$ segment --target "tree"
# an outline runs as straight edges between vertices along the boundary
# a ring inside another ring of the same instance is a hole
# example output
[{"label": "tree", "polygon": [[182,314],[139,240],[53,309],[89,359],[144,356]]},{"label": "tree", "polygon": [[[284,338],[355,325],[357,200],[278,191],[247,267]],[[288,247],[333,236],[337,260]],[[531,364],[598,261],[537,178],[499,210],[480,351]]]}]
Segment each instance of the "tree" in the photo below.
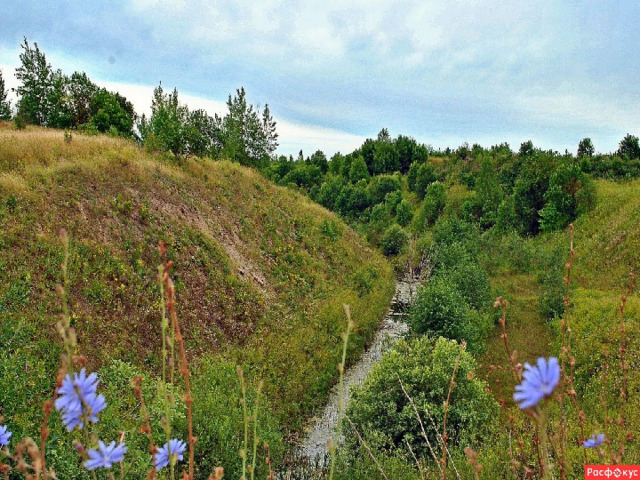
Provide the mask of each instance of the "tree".
[{"label": "tree", "polygon": [[361,180],[369,180],[369,173],[364,159],[362,156],[358,156],[351,164],[349,171],[349,179],[352,183],[356,183]]},{"label": "tree", "polygon": [[405,227],[409,225],[413,219],[413,210],[411,206],[407,201],[403,199],[396,208],[396,221],[400,226]]},{"label": "tree", "polygon": [[317,150],[309,159],[310,163],[318,167],[322,171],[323,175],[326,174],[329,168],[329,163],[325,154],[321,150]]},{"label": "tree", "polygon": [[45,55],[40,50],[36,42],[32,48],[24,36],[24,42],[21,46],[24,51],[19,55],[22,65],[16,69],[16,78],[22,83],[15,89],[19,96],[18,107],[19,114],[29,123],[40,125],[46,125],[50,108],[49,104],[51,91],[53,87],[53,71],[51,65],[47,63]]},{"label": "tree", "polygon": [[587,137],[581,140],[578,145],[577,154],[577,158],[586,157],[590,157],[594,155],[595,151],[593,144],[590,138]]},{"label": "tree", "polygon": [[219,138],[220,138],[219,126],[214,117],[209,116],[203,109],[198,109],[187,114],[186,122],[184,126],[184,132],[188,153],[200,157],[208,156],[212,157],[216,157],[222,148]]},{"label": "tree", "polygon": [[2,75],[2,71],[0,69],[0,120],[9,120],[11,117],[11,110],[10,101],[7,100],[8,91],[5,90],[5,82]]},{"label": "tree", "polygon": [[638,137],[628,134],[620,141],[618,155],[625,158],[632,159],[640,158],[640,146]]},{"label": "tree", "polygon": [[562,164],[553,174],[550,179],[549,187],[544,195],[545,205],[540,212],[540,226],[543,231],[551,231],[566,227],[570,221],[574,220],[577,216],[594,208],[596,200],[595,188],[590,176],[582,171],[578,164]]},{"label": "tree", "polygon": [[482,215],[482,226],[488,228],[495,224],[498,210],[503,198],[503,192],[498,181],[494,167],[492,156],[485,155],[480,158],[481,166],[475,187],[477,193]]},{"label": "tree", "polygon": [[437,179],[433,165],[429,163],[414,162],[411,166],[407,175],[409,190],[415,192],[420,199],[423,199],[425,195],[427,187]]},{"label": "tree", "polygon": [[423,229],[424,228],[429,225],[433,225],[444,210],[446,198],[446,187],[440,182],[434,182],[427,188],[424,202],[419,213],[419,222]]},{"label": "tree", "polygon": [[520,147],[519,154],[522,157],[527,157],[531,156],[535,152],[535,148],[532,141],[528,139],[528,141],[522,143]]},{"label": "tree", "polygon": [[400,166],[400,170],[404,175],[408,172],[412,164],[416,163],[423,163],[427,161],[429,155],[428,150],[424,145],[419,145],[416,140],[410,137],[399,135],[394,142],[394,146],[397,153]]},{"label": "tree", "polygon": [[387,130],[383,128],[378,135],[378,138],[375,143],[373,162],[371,166],[371,170],[373,174],[377,174],[392,173],[400,169],[399,157],[394,144],[391,139]]},{"label": "tree", "polygon": [[386,256],[390,256],[399,254],[406,248],[408,241],[408,235],[401,226],[396,223],[394,223],[386,230],[381,240],[381,249]]},{"label": "tree", "polygon": [[74,72],[68,80],[67,88],[71,97],[71,112],[73,116],[73,124],[76,126],[88,124],[94,113],[92,111],[92,105],[95,96],[99,89],[98,86],[91,81],[84,72]]},{"label": "tree", "polygon": [[[133,120],[121,106],[114,94],[101,87],[95,94],[91,102],[91,110],[92,116],[89,122],[94,125],[97,131],[104,133],[112,132],[120,135],[129,136],[133,135]],[[159,134],[161,138],[165,138]]]},{"label": "tree", "polygon": [[[171,151],[175,155],[181,155],[187,153],[186,122],[188,114],[187,106],[180,105],[178,98],[178,92],[175,88],[171,94],[165,94],[161,84],[153,90],[152,109],[151,117],[147,120],[144,114],[138,126],[143,143],[149,148],[158,148]],[[98,121],[102,123],[102,116]],[[110,104],[112,108],[114,100]]]},{"label": "tree", "polygon": [[220,135],[222,146],[221,155],[229,160],[238,162],[244,165],[253,166],[263,166],[267,164],[271,155],[276,149],[278,145],[277,140],[276,125],[267,104],[264,108],[261,119],[257,109],[247,103],[245,90],[242,86],[233,97],[229,95],[227,105],[229,112],[223,119],[216,117],[220,128]]}]

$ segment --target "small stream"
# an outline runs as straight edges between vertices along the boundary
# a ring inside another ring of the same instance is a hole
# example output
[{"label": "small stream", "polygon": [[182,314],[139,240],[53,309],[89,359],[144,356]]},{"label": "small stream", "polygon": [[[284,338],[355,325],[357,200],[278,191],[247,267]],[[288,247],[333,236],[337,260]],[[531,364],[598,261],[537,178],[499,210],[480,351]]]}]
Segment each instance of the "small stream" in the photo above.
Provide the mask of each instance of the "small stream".
[{"label": "small stream", "polygon": [[[408,276],[396,281],[396,290],[390,308],[374,338],[373,343],[361,356],[356,363],[349,367],[344,376],[344,397],[345,407],[351,397],[352,387],[362,383],[372,368],[382,357],[383,353],[401,337],[408,330],[408,326],[403,319],[413,298],[418,284],[417,280]],[[309,427],[305,432],[298,454],[312,465],[322,466],[329,454],[327,443],[329,439],[334,437],[338,418],[339,406],[339,399],[338,384],[330,392],[325,408],[315,417],[310,420]]]}]

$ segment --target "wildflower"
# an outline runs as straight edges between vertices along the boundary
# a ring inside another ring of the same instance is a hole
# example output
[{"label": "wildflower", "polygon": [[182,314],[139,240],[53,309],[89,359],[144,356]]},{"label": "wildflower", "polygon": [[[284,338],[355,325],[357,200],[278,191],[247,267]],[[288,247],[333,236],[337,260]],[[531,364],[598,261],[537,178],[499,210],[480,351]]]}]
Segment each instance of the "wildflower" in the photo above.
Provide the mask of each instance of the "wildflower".
[{"label": "wildflower", "polygon": [[519,408],[524,409],[529,408],[534,406],[543,398],[550,395],[558,384],[560,377],[560,369],[557,357],[550,357],[548,361],[544,358],[540,357],[537,362],[537,366],[531,366],[529,363],[525,363],[522,383],[516,387],[516,391],[513,396],[514,400],[519,403]]},{"label": "wildflower", "polygon": [[[183,460],[183,454],[186,449],[186,444],[181,440],[175,439],[171,439],[170,442],[164,444],[164,446],[155,455],[156,472],[168,465],[172,459],[175,462]],[[169,446],[171,453],[171,459],[169,453]]]},{"label": "wildflower", "polygon": [[95,423],[98,421],[97,414],[106,408],[106,403],[103,395],[97,395],[96,391],[99,381],[96,374],[92,372],[88,377],[84,368],[78,373],[74,373],[73,381],[69,374],[66,375],[59,390],[60,396],[55,402],[56,409],[61,412],[63,422],[69,432],[78,425],[81,429],[84,425],[84,420]]},{"label": "wildflower", "polygon": [[7,427],[3,425],[0,425],[0,447],[8,446],[10,437],[12,436],[12,432],[8,431],[7,432]]},{"label": "wildflower", "polygon": [[603,442],[605,438],[605,435],[601,433],[597,435],[595,434],[590,438],[586,440],[582,444],[584,448],[594,448],[600,446]]},{"label": "wildflower", "polygon": [[101,441],[99,441],[99,450],[92,449],[88,451],[89,459],[84,462],[84,466],[89,470],[93,470],[100,467],[111,468],[113,463],[117,463],[122,461],[125,453],[127,452],[127,448],[124,443],[120,443],[116,446],[115,441],[113,441],[107,446]]}]

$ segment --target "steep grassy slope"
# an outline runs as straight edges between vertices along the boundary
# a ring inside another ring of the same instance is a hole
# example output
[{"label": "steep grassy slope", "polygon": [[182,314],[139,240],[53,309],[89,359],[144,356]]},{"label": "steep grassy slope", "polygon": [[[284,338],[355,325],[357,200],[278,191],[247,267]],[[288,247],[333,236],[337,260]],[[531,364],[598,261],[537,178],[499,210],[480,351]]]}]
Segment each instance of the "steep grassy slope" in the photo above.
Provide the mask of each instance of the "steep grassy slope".
[{"label": "steep grassy slope", "polygon": [[[572,352],[577,361],[576,370],[578,385],[593,411],[611,415],[616,420],[620,413],[621,363],[620,352],[621,338],[625,339],[624,360],[627,366],[628,395],[629,403],[626,412],[631,430],[637,432],[640,425],[640,376],[637,371],[640,364],[640,299],[637,288],[627,297],[631,273],[640,274],[640,181],[617,183],[602,180],[597,182],[598,206],[592,213],[575,221],[575,236],[574,247],[576,252],[572,274],[574,281],[570,319]],[[625,308],[625,334],[621,337],[621,314],[619,309],[623,295],[627,298]],[[636,463],[640,458],[640,448],[636,440],[633,450]],[[562,238],[556,237],[552,242],[563,242]]]},{"label": "steep grassy slope", "polygon": [[342,303],[349,303],[357,326],[350,347],[351,359],[363,349],[384,313],[394,289],[392,268],[334,215],[289,190],[273,186],[257,172],[230,163],[191,159],[177,164],[171,158],[147,155],[132,143],[116,139],[75,135],[70,143],[64,143],[63,132],[30,128],[22,132],[0,127],[0,341],[1,413],[18,425],[38,421],[27,416],[52,389],[60,349],[54,326],[60,306],[53,287],[61,281],[62,248],[57,234],[64,226],[71,236],[70,301],[81,349],[94,369],[117,358],[154,372],[159,364],[160,341],[156,266],[160,262],[156,247],[160,239],[169,245],[168,257],[174,261],[179,314],[191,359],[212,353],[243,365],[251,378],[265,378],[265,390],[280,419],[290,426],[297,425],[301,415],[320,403],[335,377],[340,338],[345,322]]},{"label": "steep grassy slope", "polygon": [[[620,183],[598,180],[596,184],[598,197],[597,208],[574,222],[575,228],[569,325],[570,331],[566,344],[575,360],[575,384],[580,408],[585,414],[584,428],[587,436],[594,432],[604,432],[608,440],[604,448],[606,455],[600,462],[605,463],[616,461],[609,454],[617,453],[621,444],[625,444],[625,463],[637,463],[640,458],[640,445],[636,437],[625,441],[626,432],[637,432],[640,427],[640,417],[637,413],[640,406],[640,300],[637,290],[628,295],[625,306],[624,335],[621,335],[621,296],[626,295],[630,280],[629,273],[640,270],[640,181]],[[538,314],[539,294],[545,287],[536,284],[536,277],[542,274],[550,259],[564,266],[569,257],[570,239],[568,231],[512,243],[505,239],[495,250],[500,268],[495,271],[494,284],[511,302],[508,315],[510,347],[519,351],[518,361],[532,361],[537,356],[559,355],[561,348],[560,319],[546,323]],[[500,330],[496,328],[496,336],[488,343],[488,350],[482,360],[488,364],[507,366]],[[572,444],[576,446],[581,435],[577,412],[571,407],[566,414]],[[506,374],[492,375],[501,381],[493,387],[493,391],[509,400],[513,391],[513,383]],[[488,470],[502,468],[490,465],[504,448],[495,438],[485,453]],[[576,477],[582,475],[581,460],[582,451],[578,445],[569,455],[576,469],[573,473]],[[621,389],[624,385],[621,367],[620,345],[625,347],[627,402],[622,401]]]}]

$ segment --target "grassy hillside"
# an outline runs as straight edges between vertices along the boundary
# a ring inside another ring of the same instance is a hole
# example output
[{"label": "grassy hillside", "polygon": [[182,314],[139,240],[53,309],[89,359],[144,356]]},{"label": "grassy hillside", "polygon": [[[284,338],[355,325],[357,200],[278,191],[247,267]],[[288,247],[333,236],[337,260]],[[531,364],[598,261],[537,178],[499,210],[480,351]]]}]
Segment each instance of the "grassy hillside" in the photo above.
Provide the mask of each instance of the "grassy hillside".
[{"label": "grassy hillside", "polygon": [[1,412],[18,434],[39,419],[33,416],[44,397],[52,391],[60,347],[54,326],[60,307],[54,288],[61,280],[62,247],[57,234],[64,227],[71,237],[70,302],[82,354],[88,356],[91,369],[119,359],[154,373],[160,363],[159,292],[155,278],[160,260],[156,247],[160,239],[167,242],[177,285],[178,311],[191,359],[210,354],[243,365],[249,378],[264,378],[266,395],[282,423],[296,428],[302,416],[321,403],[335,377],[341,332],[346,322],[341,304],[348,303],[357,326],[349,346],[352,360],[363,349],[382,317],[394,290],[393,273],[387,262],[335,216],[291,190],[274,186],[255,171],[230,163],[196,159],[177,162],[173,157],[148,155],[131,142],[102,136],[88,137],[74,134],[71,143],[64,142],[63,132],[33,128],[20,131],[0,126],[0,344]]}]

